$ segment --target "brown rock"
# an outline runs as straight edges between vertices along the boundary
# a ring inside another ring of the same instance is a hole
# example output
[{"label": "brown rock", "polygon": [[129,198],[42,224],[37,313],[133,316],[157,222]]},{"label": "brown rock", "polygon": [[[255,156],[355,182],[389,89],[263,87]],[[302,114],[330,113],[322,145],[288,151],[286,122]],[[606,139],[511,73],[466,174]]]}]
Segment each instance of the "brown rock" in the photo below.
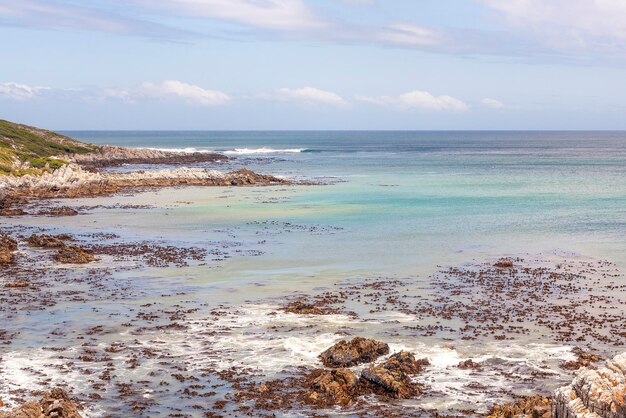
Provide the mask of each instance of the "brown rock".
[{"label": "brown rock", "polygon": [[393,354],[383,365],[387,370],[401,372],[410,375],[420,374],[424,367],[430,365],[429,361],[425,358],[416,360],[414,355],[412,353],[405,351],[400,351],[400,352]]},{"label": "brown rock", "polygon": [[340,341],[322,353],[320,357],[323,364],[328,367],[350,367],[358,364],[370,362],[389,352],[389,348],[388,344],[371,339],[360,337],[356,337],[349,341],[344,340]]},{"label": "brown rock", "polygon": [[14,253],[17,249],[17,243],[14,239],[7,235],[0,234],[0,265],[14,263]]},{"label": "brown rock", "polygon": [[475,362],[471,359],[470,359],[463,361],[458,364],[458,368],[463,369],[481,369],[481,365],[479,363]]},{"label": "brown rock", "polygon": [[43,215],[55,217],[72,216],[78,215],[79,213],[78,211],[69,207],[65,207],[60,207],[52,208],[42,211],[41,211],[37,214],[42,215]]},{"label": "brown rock", "polygon": [[561,368],[569,370],[577,370],[582,367],[591,367],[591,363],[600,361],[601,357],[597,355],[587,352],[583,349],[579,347],[576,347],[571,350],[578,358],[575,360],[564,362],[560,364]]},{"label": "brown rock", "polygon": [[48,235],[42,234],[44,235],[38,235],[34,234],[29,237],[28,241],[28,245],[32,247],[47,248],[59,248],[65,246],[64,242],[59,238]]},{"label": "brown rock", "polygon": [[1,210],[0,211],[0,216],[10,217],[15,216],[22,216],[28,214],[22,209],[16,209],[6,208]]},{"label": "brown rock", "polygon": [[89,252],[79,247],[75,246],[66,246],[59,248],[58,252],[53,256],[54,260],[62,263],[75,264],[85,264],[90,262],[95,261],[95,257]]},{"label": "brown rock", "polygon": [[20,279],[16,279],[15,281],[9,282],[4,285],[4,287],[9,288],[25,288],[30,286],[30,282],[26,280]]},{"label": "brown rock", "polygon": [[513,266],[513,261],[511,260],[505,259],[501,259],[496,263],[494,265],[495,267],[502,268],[512,268]]},{"label": "brown rock", "polygon": [[390,369],[386,367],[386,363],[381,365],[372,365],[362,371],[361,378],[368,383],[369,383],[374,392],[383,395],[389,396],[393,398],[404,399],[419,396],[420,394],[419,386],[411,381],[409,375],[400,369]]},{"label": "brown rock", "polygon": [[358,379],[354,373],[348,369],[340,368],[341,369],[327,370],[319,369],[315,370],[305,378],[305,383],[311,390],[303,396],[306,403],[311,403],[315,404],[319,407],[337,405],[345,406],[353,402],[354,391],[358,383]]},{"label": "brown rock", "polygon": [[45,394],[39,403],[32,401],[26,403],[9,412],[0,412],[0,418],[81,418],[76,404],[70,400],[67,394],[59,388],[55,388]]},{"label": "brown rock", "polygon": [[552,400],[551,398],[534,395],[536,396],[524,397],[514,402],[494,406],[486,417],[488,418],[551,418],[552,416],[551,410]]}]

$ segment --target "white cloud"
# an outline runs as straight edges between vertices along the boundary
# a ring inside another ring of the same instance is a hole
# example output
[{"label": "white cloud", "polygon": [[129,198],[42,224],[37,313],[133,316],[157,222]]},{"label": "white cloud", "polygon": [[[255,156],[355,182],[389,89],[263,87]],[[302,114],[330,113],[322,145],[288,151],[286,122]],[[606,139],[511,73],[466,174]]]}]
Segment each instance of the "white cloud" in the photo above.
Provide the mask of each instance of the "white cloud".
[{"label": "white cloud", "polygon": [[308,104],[320,104],[338,106],[347,106],[348,102],[338,94],[328,91],[326,91],[311,87],[304,87],[295,89],[285,88],[280,88],[270,95],[265,95],[265,98],[288,101],[293,101]]},{"label": "white cloud", "polygon": [[397,96],[382,96],[378,97],[358,96],[357,100],[368,103],[386,106],[390,106],[405,110],[447,111],[453,111],[460,112],[468,110],[468,106],[463,101],[448,95],[435,96],[428,92],[416,90]]},{"label": "white cloud", "polygon": [[313,12],[306,5],[303,0],[155,0],[138,0],[147,5],[165,7],[175,13],[188,15],[196,17],[205,17],[228,20],[253,26],[263,28],[299,30],[323,27],[325,23],[317,18]]},{"label": "white cloud", "polygon": [[410,24],[402,23],[396,23],[378,31],[376,38],[381,41],[389,43],[410,46],[427,46],[440,44],[442,41],[442,36],[437,32],[427,28]]},{"label": "white cloud", "polygon": [[64,29],[93,31],[111,33],[122,35],[136,35],[159,39],[184,39],[199,35],[186,30],[170,27],[146,20],[139,16],[135,18],[119,14],[104,7],[99,7],[77,2],[52,2],[44,0],[3,0],[0,4],[0,23],[25,27],[31,27],[58,30]]},{"label": "white cloud", "polygon": [[38,96],[44,91],[48,90],[50,89],[46,87],[34,86],[29,85],[10,82],[6,82],[4,83],[0,83],[0,96],[19,101],[23,101],[34,98]]},{"label": "white cloud", "polygon": [[[228,95],[219,91],[204,89],[198,86],[175,80],[166,80],[159,84],[147,83],[142,84],[139,90],[139,96],[151,98],[164,99],[181,98],[190,103],[205,105],[219,105],[224,104],[231,99]],[[118,90],[117,97],[127,101],[133,99],[133,95],[125,90]]]},{"label": "white cloud", "polygon": [[485,98],[481,100],[481,103],[486,106],[489,107],[497,109],[501,109],[506,107],[505,104],[498,100],[491,98]]},{"label": "white cloud", "polygon": [[531,30],[540,36],[544,42],[553,47],[566,48],[584,48],[600,45],[623,48],[623,42],[626,38],[626,1],[621,0],[482,0],[490,7],[500,13],[508,24],[524,30]]}]

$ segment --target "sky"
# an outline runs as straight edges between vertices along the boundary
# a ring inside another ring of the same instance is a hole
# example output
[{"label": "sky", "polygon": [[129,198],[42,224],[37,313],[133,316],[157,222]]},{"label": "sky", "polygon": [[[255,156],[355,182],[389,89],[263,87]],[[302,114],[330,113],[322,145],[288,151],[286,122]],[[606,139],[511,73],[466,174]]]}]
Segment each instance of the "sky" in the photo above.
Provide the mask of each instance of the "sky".
[{"label": "sky", "polygon": [[0,5],[0,118],[57,130],[341,130],[346,129],[381,130],[626,130],[626,0],[1,0]]}]

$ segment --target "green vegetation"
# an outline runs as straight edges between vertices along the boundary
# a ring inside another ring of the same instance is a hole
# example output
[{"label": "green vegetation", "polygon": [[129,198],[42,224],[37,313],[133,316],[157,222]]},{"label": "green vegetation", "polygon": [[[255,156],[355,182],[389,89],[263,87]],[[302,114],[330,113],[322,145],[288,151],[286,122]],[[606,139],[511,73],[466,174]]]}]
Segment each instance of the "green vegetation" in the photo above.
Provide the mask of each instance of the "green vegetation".
[{"label": "green vegetation", "polygon": [[98,152],[100,148],[95,145],[84,143],[63,135],[50,131],[0,120],[0,174],[22,175],[27,174],[39,174],[45,171],[52,171],[68,163],[62,159],[66,156]]}]

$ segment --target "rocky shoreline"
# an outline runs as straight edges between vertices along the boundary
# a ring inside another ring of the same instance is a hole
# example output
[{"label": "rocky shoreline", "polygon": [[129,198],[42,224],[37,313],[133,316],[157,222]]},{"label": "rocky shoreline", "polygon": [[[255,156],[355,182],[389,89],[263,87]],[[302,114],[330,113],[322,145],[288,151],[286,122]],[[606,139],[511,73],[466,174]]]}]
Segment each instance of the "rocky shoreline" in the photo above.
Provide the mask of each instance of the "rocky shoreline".
[{"label": "rocky shoreline", "polygon": [[224,173],[220,171],[201,168],[181,168],[131,172],[125,173],[94,172],[86,170],[77,165],[71,164],[62,167],[50,173],[45,173],[41,175],[27,175],[19,177],[9,176],[0,176],[0,216],[10,216],[21,215],[20,206],[32,199],[48,199],[90,197],[109,195],[125,191],[180,186],[218,186],[285,185],[293,183],[288,180],[269,175],[260,174],[244,169]]},{"label": "rocky shoreline", "polygon": [[[229,320],[233,307],[221,306],[207,312],[202,306],[179,304],[175,308],[155,302],[144,305],[124,322],[121,328],[133,338],[102,345],[101,337],[121,332],[104,324],[74,333],[82,344],[73,347],[51,346],[41,348],[57,354],[65,372],[73,371],[79,376],[88,376],[87,392],[74,386],[62,387],[66,392],[78,396],[77,408],[93,408],[112,396],[140,416],[160,404],[161,399],[141,395],[159,388],[160,393],[193,403],[207,416],[267,416],[288,411],[299,411],[311,416],[322,416],[332,410],[361,417],[377,416],[528,418],[621,418],[624,410],[626,354],[615,357],[602,368],[600,356],[581,349],[572,349],[575,359],[564,362],[559,367],[566,372],[577,370],[572,384],[518,399],[512,391],[513,402],[500,404],[483,413],[471,408],[441,414],[435,410],[404,406],[403,402],[414,402],[439,396],[433,388],[433,372],[439,367],[431,355],[415,349],[400,348],[392,343],[394,328],[389,329],[390,340],[362,337],[356,331],[355,324],[368,324],[367,316],[378,312],[390,315],[389,325],[397,312],[421,316],[432,315],[442,321],[458,313],[470,321],[458,304],[452,303],[457,313],[437,309],[421,296],[414,301],[405,291],[408,281],[381,279],[342,284],[333,292],[298,296],[266,314],[267,320],[283,314],[283,333],[308,329],[327,318],[333,323],[343,316],[352,326],[337,326],[338,341],[317,352],[316,360],[306,366],[295,364],[277,375],[265,376],[255,369],[223,363],[232,353],[216,345],[216,339],[230,336],[236,323],[246,333],[255,331],[235,316]],[[45,310],[69,300],[81,300],[87,303],[96,295],[115,301],[127,300],[134,292],[126,285],[120,286],[111,275],[112,269],[123,272],[130,258],[155,267],[201,263],[208,255],[207,250],[160,247],[154,243],[129,245],[115,242],[117,237],[94,236],[95,241],[65,234],[33,233],[29,235],[24,232],[0,237],[0,254],[8,255],[0,279],[3,283],[2,307],[9,318],[22,310]],[[463,268],[444,269],[441,273],[477,277],[505,278],[512,283],[530,274],[540,281],[544,276],[558,285],[560,280],[570,281],[570,293],[574,291],[572,280],[583,286],[582,277],[569,272],[576,266],[563,264],[553,270],[538,268],[520,259],[483,263],[479,271],[463,273]],[[444,372],[452,375],[465,370],[478,380],[490,373],[503,375],[509,384],[536,387],[553,378],[553,371],[532,371],[531,380],[511,364],[468,358],[448,367]],[[173,346],[149,343],[165,335],[179,336],[187,346],[191,334],[207,345],[191,345],[179,365]],[[76,269],[84,263],[87,269],[75,278],[65,270],[52,269],[49,263],[38,265],[34,260],[46,260]],[[148,380],[130,381],[121,377],[134,370],[159,376],[155,383]],[[455,340],[450,339],[450,350],[470,337],[475,338],[473,328],[461,327]],[[9,391],[12,407],[19,398],[29,408],[33,406],[29,392]],[[463,290],[462,283],[453,288],[445,287],[435,298],[440,301]],[[487,282],[471,282],[472,293],[479,294],[490,288]],[[346,309],[347,303],[358,300],[366,309],[355,312]],[[71,291],[52,289],[56,281],[69,282]],[[503,396],[484,386],[469,387],[489,395]],[[582,318],[582,336],[587,323],[593,323],[603,316]],[[278,335],[276,327],[269,325],[258,338],[271,331],[270,340]],[[0,331],[0,340],[9,345],[13,336]],[[149,345],[137,344],[139,336],[146,336]],[[506,315],[513,324],[517,321],[513,310]],[[573,298],[561,288],[559,292],[571,302]],[[605,276],[611,270],[605,267],[597,273]],[[408,324],[399,322],[395,329],[407,328]],[[501,330],[495,329],[493,336],[497,342]],[[55,364],[54,355],[43,364]],[[448,332],[443,321],[439,332]],[[556,325],[558,318],[545,317]],[[520,298],[537,296],[531,292]],[[619,322],[603,317],[619,327]],[[46,373],[32,369],[43,377]]]},{"label": "rocky shoreline", "polygon": [[103,168],[127,165],[153,164],[168,165],[193,164],[202,163],[216,163],[228,161],[230,158],[222,154],[210,152],[176,152],[145,148],[131,148],[107,145],[99,147],[99,153],[75,154],[68,158],[68,161],[75,163],[88,170],[95,171]]}]

